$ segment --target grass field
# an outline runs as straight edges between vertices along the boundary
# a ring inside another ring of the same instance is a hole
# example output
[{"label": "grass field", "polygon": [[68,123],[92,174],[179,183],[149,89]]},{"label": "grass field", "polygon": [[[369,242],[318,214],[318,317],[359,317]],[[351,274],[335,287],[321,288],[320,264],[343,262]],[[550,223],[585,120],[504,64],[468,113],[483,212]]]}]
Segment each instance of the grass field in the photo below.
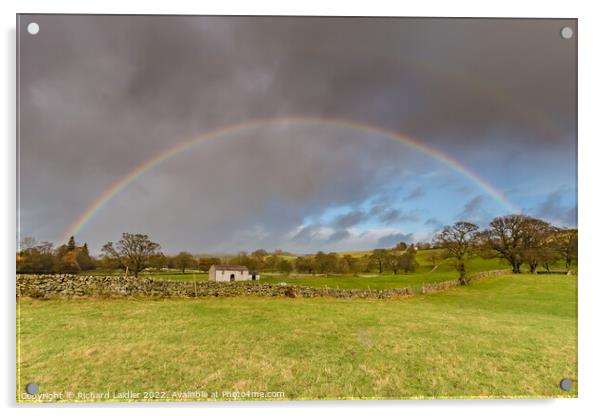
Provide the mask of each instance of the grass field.
[{"label": "grass field", "polygon": [[223,391],[263,391],[284,392],[284,399],[524,396],[575,397],[578,391],[564,392],[557,385],[563,376],[577,380],[577,278],[573,276],[545,276],[519,275],[483,279],[467,287],[459,287],[435,294],[415,296],[401,301],[265,298],[229,298],[158,300],[20,300],[18,306],[19,353],[18,392],[29,382],[39,382],[41,392],[156,392],[158,400],[174,400],[173,392],[202,391],[219,392],[217,399],[223,399]]},{"label": "grass field", "polygon": [[[288,284],[318,287],[336,287],[349,289],[356,288],[385,289],[399,287],[411,287],[418,290],[423,284],[458,279],[458,274],[450,261],[444,261],[433,272],[431,266],[422,263],[417,271],[407,274],[401,273],[395,274],[388,272],[380,274],[375,272],[369,273],[359,273],[355,275],[304,276],[297,276],[293,275],[287,276],[265,273],[261,277],[261,283],[275,283],[284,282]],[[470,273],[476,273],[484,271],[508,268],[497,259],[487,259],[477,258],[471,262]]]},{"label": "grass field", "polygon": [[[369,288],[374,290],[404,287],[410,287],[416,292],[425,284],[457,279],[458,274],[450,260],[441,261],[434,270],[427,257],[434,251],[442,254],[442,250],[423,250],[417,252],[418,269],[410,274],[386,272],[380,274],[376,272],[365,272],[353,274],[311,275],[301,275],[294,273],[287,275],[269,272],[261,273],[260,283],[266,283],[277,284],[283,282],[292,285],[296,285],[316,287],[327,287],[349,289],[365,289]],[[207,273],[196,271],[188,271],[184,273],[176,270],[155,272],[144,272],[140,275],[163,280],[191,281],[195,279],[200,282],[208,279]],[[492,270],[509,269],[508,263],[497,258],[489,259],[477,257],[470,260],[468,269],[470,274]],[[96,274],[100,275],[123,274],[123,271],[91,270],[81,274]],[[367,251],[338,253],[341,255],[349,254],[356,258],[371,254]],[[554,269],[562,270],[564,266],[560,262],[554,265]],[[282,256],[291,261],[295,260],[293,256]],[[524,266],[524,271],[529,270]]]},{"label": "grass field", "polygon": [[[405,274],[401,273],[397,274],[387,272],[380,274],[376,272],[340,275],[298,275],[294,273],[287,275],[266,272],[262,273],[260,282],[276,284],[282,282],[289,284],[318,287],[377,289],[382,289],[400,287],[411,287],[418,290],[424,283],[430,283],[456,279],[457,273],[450,261],[443,261],[434,271],[425,259],[425,255],[423,251],[418,257],[420,266],[416,272]],[[483,271],[507,268],[509,267],[498,259],[491,259],[475,258],[470,263],[470,272],[475,273]],[[191,280],[196,277],[197,281],[207,280],[207,274],[201,273],[160,272],[147,274],[155,279],[178,280]]]}]

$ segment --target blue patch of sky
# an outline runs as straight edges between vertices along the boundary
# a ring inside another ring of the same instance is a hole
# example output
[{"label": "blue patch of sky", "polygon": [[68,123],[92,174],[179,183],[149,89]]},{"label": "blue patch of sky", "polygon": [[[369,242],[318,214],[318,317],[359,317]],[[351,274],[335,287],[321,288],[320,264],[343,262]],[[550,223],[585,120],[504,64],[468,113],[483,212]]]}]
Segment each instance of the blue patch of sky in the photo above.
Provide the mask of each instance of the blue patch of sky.
[{"label": "blue patch of sky", "polygon": [[[483,190],[470,180],[450,170],[446,172],[439,169],[405,177],[402,185],[396,182],[378,187],[372,195],[368,196],[365,200],[355,204],[345,204],[327,208],[320,215],[305,218],[304,224],[321,224],[327,226],[335,221],[338,217],[359,210],[367,214],[363,220],[351,227],[361,232],[382,228],[393,228],[405,233],[412,233],[429,231],[433,226],[425,225],[425,221],[430,218],[434,218],[445,224],[450,224],[460,219],[467,203],[477,196],[483,194]],[[508,213],[506,209],[490,196],[485,195],[478,207],[471,215],[472,219],[479,222],[487,220],[494,216]],[[404,218],[400,221],[387,222],[378,215],[369,215],[372,208],[384,205],[384,210],[398,210]],[[425,191],[420,197],[410,200],[406,200],[407,196],[418,187]],[[416,221],[406,219],[408,215],[417,216]]]},{"label": "blue patch of sky", "polygon": [[[391,152],[399,152],[400,164],[405,168],[396,172],[394,164],[379,167],[383,169],[389,169],[391,173],[381,179],[382,183],[366,196],[363,201],[326,207],[323,211],[304,220],[304,224],[319,224],[327,226],[340,216],[358,210],[368,213],[376,205],[383,204],[391,209],[399,210],[404,214],[414,213],[420,217],[419,221],[404,221],[388,223],[375,215],[370,215],[352,227],[359,231],[381,228],[396,228],[405,233],[425,231],[432,227],[424,223],[428,218],[435,218],[442,223],[450,224],[459,219],[472,219],[476,222],[484,224],[493,217],[510,213],[507,208],[469,179],[437,160],[403,146],[392,146]],[[567,163],[567,159],[575,158],[571,150],[550,148],[526,152],[524,148],[516,147],[516,141],[506,141],[500,133],[484,138],[483,145],[476,148],[451,150],[450,154],[501,192],[517,207],[526,213],[534,214],[539,206],[547,200],[551,193],[562,190],[561,195],[557,200],[564,206],[571,207],[576,205],[576,163]],[[478,195],[484,195],[477,208],[466,218],[462,218],[468,203]],[[405,200],[412,192],[419,188],[424,191],[419,197]],[[445,153],[449,149],[441,148]]]}]

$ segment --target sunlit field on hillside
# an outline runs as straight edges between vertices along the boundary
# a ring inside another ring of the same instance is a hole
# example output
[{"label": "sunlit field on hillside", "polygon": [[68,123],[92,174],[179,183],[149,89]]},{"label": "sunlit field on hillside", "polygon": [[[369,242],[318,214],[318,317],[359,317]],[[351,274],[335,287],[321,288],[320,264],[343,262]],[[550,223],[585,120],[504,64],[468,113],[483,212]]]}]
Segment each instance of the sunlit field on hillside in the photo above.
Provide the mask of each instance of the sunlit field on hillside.
[{"label": "sunlit field on hillside", "polygon": [[577,388],[567,393],[559,389],[558,382],[563,376],[577,380],[577,278],[573,276],[508,275],[490,278],[435,294],[415,296],[404,300],[382,301],[318,299],[256,298],[153,300],[20,300],[18,305],[20,342],[19,387],[34,379],[44,391],[165,391],[157,400],[178,400],[178,392],[193,390],[208,391],[284,391],[284,399],[347,398],[473,397],[504,396],[537,397],[575,397]]}]

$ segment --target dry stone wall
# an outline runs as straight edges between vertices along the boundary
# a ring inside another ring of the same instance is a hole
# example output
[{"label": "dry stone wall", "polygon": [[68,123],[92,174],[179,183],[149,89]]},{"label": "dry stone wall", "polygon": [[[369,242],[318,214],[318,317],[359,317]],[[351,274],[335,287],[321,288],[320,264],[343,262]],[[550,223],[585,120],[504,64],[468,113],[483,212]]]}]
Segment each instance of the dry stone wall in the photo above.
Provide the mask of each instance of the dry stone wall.
[{"label": "dry stone wall", "polygon": [[412,295],[412,288],[400,288],[379,290],[320,288],[294,285],[286,286],[253,282],[216,282],[204,281],[200,282],[157,280],[145,277],[101,276],[54,275],[17,275],[17,296],[38,298],[77,297],[215,297],[251,296],[274,297],[278,296],[295,297],[373,298],[378,299],[393,298]]},{"label": "dry stone wall", "polygon": [[[424,294],[429,293],[433,293],[449,289],[449,288],[461,285],[460,281],[457,279],[452,280],[444,281],[443,282],[429,283],[424,284],[421,288],[420,293]],[[481,279],[486,277],[490,277],[508,274],[512,271],[509,270],[491,270],[493,271],[488,271],[477,273],[468,277],[470,282]]]},{"label": "dry stone wall", "polygon": [[[17,275],[16,283],[17,297],[46,298],[104,297],[165,297],[172,298],[253,296],[270,297],[328,297],[350,299],[393,299],[414,295],[411,287],[385,289],[383,290],[325,288],[291,285],[268,284],[257,282],[219,282],[205,281],[199,282],[160,280],[145,277],[58,275]],[[457,279],[442,282],[423,285],[419,293],[431,293],[441,291],[459,285]],[[471,280],[508,273],[507,269],[480,273],[472,276]]]}]

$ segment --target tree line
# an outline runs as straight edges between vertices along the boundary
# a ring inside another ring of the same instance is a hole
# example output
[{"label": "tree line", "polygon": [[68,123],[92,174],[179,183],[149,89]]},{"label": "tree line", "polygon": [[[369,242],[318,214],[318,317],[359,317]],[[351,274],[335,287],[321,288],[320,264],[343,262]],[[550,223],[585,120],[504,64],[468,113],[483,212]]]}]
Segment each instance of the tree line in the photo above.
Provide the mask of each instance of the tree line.
[{"label": "tree line", "polygon": [[101,255],[97,258],[90,255],[86,243],[79,247],[72,236],[67,244],[54,249],[52,243],[38,243],[29,237],[21,242],[21,248],[17,255],[17,273],[77,273],[94,269],[109,270],[120,270],[137,276],[144,270],[171,270],[176,269],[184,273],[188,270],[208,271],[211,265],[226,264],[246,266],[251,270],[259,272],[275,272],[286,274],[294,272],[309,274],[341,274],[376,271],[381,273],[390,270],[396,273],[415,271],[418,266],[416,259],[417,246],[400,243],[391,249],[377,249],[370,253],[359,257],[348,254],[328,253],[320,251],[314,254],[298,256],[279,250],[271,252],[261,248],[250,253],[244,251],[232,256],[215,257],[197,256],[185,251],[172,256],[161,253],[161,246],[143,234],[123,233],[121,239],[116,242],[108,242],[101,248]]},{"label": "tree line", "polygon": [[314,254],[297,256],[278,250],[271,253],[261,248],[250,253],[244,251],[232,256],[217,257],[197,256],[185,251],[169,256],[162,253],[160,245],[143,234],[123,233],[121,239],[115,243],[109,242],[104,245],[98,258],[91,256],[86,243],[78,245],[72,236],[69,241],[55,249],[51,243],[39,243],[31,238],[24,239],[17,254],[17,273],[76,273],[97,268],[105,270],[123,270],[136,276],[145,269],[178,269],[183,273],[190,269],[206,271],[214,264],[228,264],[246,266],[253,271],[266,272],[317,274],[343,274],[365,272],[411,273],[419,267],[416,257],[417,250],[429,250],[424,258],[434,270],[445,259],[451,259],[463,284],[468,283],[468,272],[470,260],[477,256],[488,258],[498,257],[508,262],[514,273],[520,273],[522,265],[527,265],[531,273],[535,273],[540,266],[549,271],[551,266],[562,259],[567,271],[577,259],[577,230],[554,227],[543,220],[523,215],[510,215],[494,218],[483,231],[477,225],[463,221],[443,227],[430,243],[409,244],[401,242],[391,249],[376,249],[360,256],[319,251]]},{"label": "tree line", "polygon": [[61,245],[55,249],[52,243],[46,242],[37,242],[34,238],[26,237],[20,243],[20,249],[17,254],[16,263],[17,273],[76,273],[87,270],[93,270],[96,266],[96,261],[90,254],[86,243],[80,246],[76,244],[74,237],[71,237],[66,244]]},{"label": "tree line", "polygon": [[480,230],[478,226],[469,222],[461,221],[443,228],[434,238],[434,246],[445,249],[445,256],[452,259],[459,274],[459,281],[464,284],[468,283],[467,271],[470,260],[477,256],[488,258],[499,258],[507,262],[512,269],[512,273],[521,273],[521,266],[527,265],[530,273],[536,273],[539,266],[544,268],[549,272],[552,265],[558,261],[563,261],[567,272],[577,259],[578,245],[578,230],[555,227],[545,221],[530,216],[515,214],[494,218],[484,230]]},{"label": "tree line", "polygon": [[342,274],[375,271],[382,272],[386,270],[391,270],[396,274],[403,271],[407,273],[415,270],[418,266],[416,259],[416,246],[408,246],[404,243],[400,243],[394,249],[377,249],[368,254],[361,256],[354,256],[350,254],[341,254],[334,252],[327,253],[322,251],[312,254],[299,256],[285,255],[277,251],[271,254],[264,250],[258,250],[249,254],[242,252],[235,256],[226,259],[229,264],[246,266],[250,269],[260,271],[277,272],[288,274],[294,271],[298,273],[309,274]]}]

